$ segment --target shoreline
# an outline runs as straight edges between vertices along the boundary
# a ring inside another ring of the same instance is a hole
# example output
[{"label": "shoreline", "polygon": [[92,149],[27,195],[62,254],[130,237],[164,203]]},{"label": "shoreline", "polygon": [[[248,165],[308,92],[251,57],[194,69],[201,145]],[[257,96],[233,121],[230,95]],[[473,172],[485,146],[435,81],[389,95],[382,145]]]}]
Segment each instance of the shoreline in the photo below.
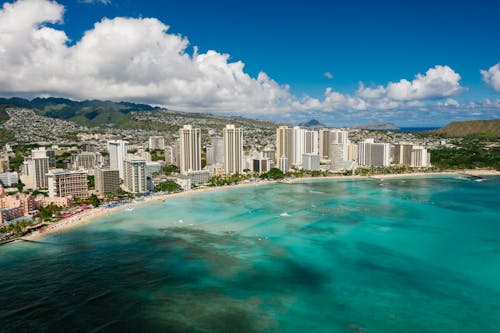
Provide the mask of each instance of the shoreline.
[{"label": "shoreline", "polygon": [[141,201],[136,201],[111,208],[101,207],[91,209],[76,215],[51,224],[41,231],[36,231],[21,237],[14,241],[35,241],[41,238],[70,230],[82,226],[91,222],[120,212],[128,209],[132,209],[139,206],[156,202],[161,202],[168,200],[190,195],[224,190],[277,183],[297,183],[302,181],[319,180],[360,180],[364,179],[369,180],[377,180],[397,178],[436,176],[500,176],[500,172],[495,170],[487,170],[480,169],[476,170],[459,170],[436,172],[423,172],[392,174],[368,175],[350,175],[346,176],[336,175],[320,177],[306,177],[282,180],[262,181],[253,182],[211,187],[205,187],[188,191],[170,194],[164,194],[156,196],[148,197]]}]

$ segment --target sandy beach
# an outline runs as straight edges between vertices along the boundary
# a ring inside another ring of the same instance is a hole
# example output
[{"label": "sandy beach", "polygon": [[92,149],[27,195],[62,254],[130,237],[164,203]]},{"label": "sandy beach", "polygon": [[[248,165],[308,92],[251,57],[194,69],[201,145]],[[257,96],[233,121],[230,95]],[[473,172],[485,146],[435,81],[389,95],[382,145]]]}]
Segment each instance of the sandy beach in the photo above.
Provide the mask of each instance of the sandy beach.
[{"label": "sandy beach", "polygon": [[[255,181],[257,182],[239,183],[241,184],[212,187],[205,187],[188,191],[170,194],[165,194],[148,197],[140,201],[135,201],[117,206],[112,208],[100,207],[88,210],[81,213],[54,223],[46,227],[42,230],[36,231],[22,237],[21,239],[32,241],[57,233],[67,231],[98,219],[129,209],[142,205],[155,202],[162,202],[166,200],[177,198],[194,194],[252,186],[257,186],[279,182],[281,181]],[[308,177],[288,179],[284,182],[293,183],[312,180],[317,180],[334,179],[338,180],[357,179],[384,179],[431,176],[461,175],[480,176],[500,176],[500,172],[495,170],[477,169],[471,170],[463,170],[436,172],[422,172],[395,174],[389,174],[365,176],[356,175],[344,176]]]}]

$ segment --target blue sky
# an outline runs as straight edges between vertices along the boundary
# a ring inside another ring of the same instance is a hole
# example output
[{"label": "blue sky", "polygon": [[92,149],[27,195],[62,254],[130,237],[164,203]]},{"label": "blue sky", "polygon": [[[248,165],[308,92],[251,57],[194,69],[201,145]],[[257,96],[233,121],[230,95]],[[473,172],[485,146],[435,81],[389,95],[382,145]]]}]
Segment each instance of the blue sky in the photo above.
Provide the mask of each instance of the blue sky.
[{"label": "blue sky", "polygon": [[[182,110],[253,114],[259,117],[295,122],[312,117],[334,125],[381,121],[388,121],[403,125],[440,125],[451,120],[500,118],[499,74],[495,65],[500,62],[500,30],[498,26],[499,1],[364,1],[244,1],[149,1],[112,0],[108,1],[62,1],[58,4],[63,8],[62,19],[54,18],[55,13],[48,13],[46,19],[32,18],[38,28],[46,26],[66,34],[65,46],[76,55],[79,44],[85,44],[86,54],[104,49],[90,47],[81,41],[86,31],[94,31],[93,38],[106,38],[118,30],[127,31],[128,21],[114,22],[118,18],[155,18],[161,23],[170,27],[165,34],[178,37],[172,43],[184,39],[187,44],[168,51],[187,56],[197,64],[205,60],[209,50],[214,50],[216,60],[210,62],[211,69],[189,67],[182,73],[192,73],[189,77],[177,72],[184,62],[163,62],[170,53],[152,51],[141,58],[160,65],[164,68],[172,66],[163,78],[153,77],[150,82],[158,83],[155,94],[148,91],[141,94],[134,78],[110,70],[101,60],[92,63],[98,70],[94,75],[105,74],[107,84],[111,81],[132,91],[116,88],[105,93],[102,88],[96,92],[82,84],[72,89],[39,85],[23,89],[0,83],[0,94],[5,95],[57,95],[79,99],[93,97],[147,102]],[[227,82],[212,69],[227,70],[230,63],[243,62],[245,68],[229,69],[235,82]],[[149,44],[134,43],[129,46],[149,48],[169,42],[159,36]],[[375,98],[360,93],[360,83],[371,89],[382,88]],[[132,59],[134,55],[107,50],[115,58]],[[90,77],[89,72],[75,71],[98,85],[103,77]],[[114,23],[97,31],[94,25],[104,19]],[[31,5],[49,6],[45,0],[23,0]],[[28,5],[11,12],[14,17],[30,10]],[[75,55],[70,66],[80,66],[76,59],[84,63],[88,59]],[[191,100],[179,87],[188,87],[188,92],[195,92]],[[172,87],[167,77],[173,78],[180,86]],[[54,82],[66,79],[54,74]],[[193,46],[202,57],[195,59]],[[407,88],[402,80],[410,81],[411,87]],[[140,81],[149,87],[146,76]],[[240,73],[251,77],[238,79]],[[231,55],[225,60],[219,56],[225,54]],[[420,73],[424,78],[413,82]],[[189,86],[194,81],[200,81],[196,86]],[[389,88],[391,82],[400,85]],[[14,7],[17,3],[7,1]]]}]

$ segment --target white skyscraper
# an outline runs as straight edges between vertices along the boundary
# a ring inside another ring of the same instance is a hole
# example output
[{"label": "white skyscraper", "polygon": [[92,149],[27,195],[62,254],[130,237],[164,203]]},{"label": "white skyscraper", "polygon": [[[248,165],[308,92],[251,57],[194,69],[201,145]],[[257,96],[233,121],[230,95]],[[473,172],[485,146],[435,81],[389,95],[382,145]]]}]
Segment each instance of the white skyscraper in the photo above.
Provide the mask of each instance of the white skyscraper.
[{"label": "white skyscraper", "polygon": [[213,159],[212,164],[224,165],[224,158],[225,154],[224,147],[224,138],[222,137],[214,137],[210,139],[212,140],[211,141],[213,152]]},{"label": "white skyscraper", "polygon": [[223,129],[224,149],[224,165],[226,174],[242,173],[244,168],[243,167],[243,132],[241,128],[237,128],[233,125],[228,125]]},{"label": "white skyscraper", "polygon": [[430,159],[430,154],[427,150],[426,148],[418,146],[414,146],[411,152],[411,166],[414,167],[429,167],[431,166]]},{"label": "white skyscraper", "polygon": [[190,171],[197,171],[201,170],[201,132],[199,128],[195,129],[190,125],[185,125],[179,130],[180,154],[180,169],[181,173],[186,174]]},{"label": "white skyscraper", "polygon": [[413,144],[407,143],[399,143],[401,144],[396,144],[394,147],[394,164],[403,165],[411,165],[411,156],[413,148]]},{"label": "white skyscraper", "polygon": [[292,146],[294,158],[291,162],[292,165],[296,167],[301,167],[302,161],[302,155],[305,151],[305,130],[297,126],[296,125],[293,129],[293,146]]},{"label": "white skyscraper", "polygon": [[302,157],[302,168],[306,170],[319,170],[320,168],[320,158],[319,154],[309,153],[305,153]]},{"label": "white skyscraper", "polygon": [[288,172],[289,168],[288,158],[286,156],[282,156],[279,160],[279,169],[283,172],[285,173]]},{"label": "white skyscraper", "polygon": [[145,159],[133,156],[129,156],[124,159],[124,186],[126,190],[131,193],[144,193],[147,191],[146,178],[146,161]]},{"label": "white skyscraper", "polygon": [[366,139],[365,141],[358,144],[358,165],[368,167],[377,166],[390,166],[390,145],[387,143],[374,143],[374,139]]},{"label": "white skyscraper", "polygon": [[345,143],[331,143],[330,146],[329,152],[331,164],[331,169],[334,170],[341,170],[345,168],[345,163],[348,159],[348,149],[349,145]]},{"label": "white skyscraper", "polygon": [[107,143],[107,149],[109,153],[110,167],[119,170],[120,179],[124,179],[124,167],[123,162],[127,154],[127,148],[128,142],[121,140],[109,140]]}]

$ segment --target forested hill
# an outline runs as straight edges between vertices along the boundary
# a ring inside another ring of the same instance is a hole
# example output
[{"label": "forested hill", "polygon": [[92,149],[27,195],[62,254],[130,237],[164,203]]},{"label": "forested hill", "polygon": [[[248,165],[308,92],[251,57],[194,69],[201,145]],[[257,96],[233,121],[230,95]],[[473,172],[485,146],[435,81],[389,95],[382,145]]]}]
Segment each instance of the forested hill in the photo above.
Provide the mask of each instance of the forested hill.
[{"label": "forested hill", "polygon": [[41,115],[53,118],[68,120],[73,121],[82,125],[91,127],[107,124],[124,125],[125,127],[130,120],[127,114],[133,111],[150,111],[156,109],[148,105],[123,102],[102,101],[98,100],[78,101],[74,101],[62,98],[37,98],[30,100],[19,98],[0,98],[0,105],[6,105],[15,107],[32,109]]},{"label": "forested hill", "polygon": [[476,120],[457,122],[452,122],[441,128],[433,131],[432,132],[436,134],[455,137],[473,135],[480,134],[492,136],[496,137],[500,137],[500,119],[496,119],[494,120]]}]

